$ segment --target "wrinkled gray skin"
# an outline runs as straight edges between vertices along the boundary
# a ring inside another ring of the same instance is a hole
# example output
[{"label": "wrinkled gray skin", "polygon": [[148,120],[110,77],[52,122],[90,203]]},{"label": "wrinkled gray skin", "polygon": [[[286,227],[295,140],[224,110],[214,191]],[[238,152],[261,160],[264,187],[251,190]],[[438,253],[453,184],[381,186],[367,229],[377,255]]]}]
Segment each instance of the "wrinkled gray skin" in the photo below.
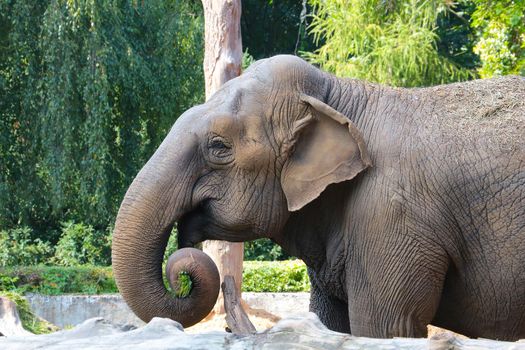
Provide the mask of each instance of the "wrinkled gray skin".
[{"label": "wrinkled gray skin", "polygon": [[225,84],[208,102],[190,109],[179,118],[161,146],[137,176],[122,203],[115,229],[113,259],[117,283],[128,303],[143,319],[183,312],[179,300],[169,299],[161,282],[160,264],[170,229],[178,221],[180,246],[191,246],[208,238],[242,242],[267,236],[307,264],[312,284],[311,308],[330,329],[367,337],[426,336],[426,325],[431,323],[469,336],[513,340],[525,337],[525,84],[524,78],[513,77],[420,89],[394,89],[353,80],[338,79],[292,56],[278,56],[257,62],[241,76]]}]

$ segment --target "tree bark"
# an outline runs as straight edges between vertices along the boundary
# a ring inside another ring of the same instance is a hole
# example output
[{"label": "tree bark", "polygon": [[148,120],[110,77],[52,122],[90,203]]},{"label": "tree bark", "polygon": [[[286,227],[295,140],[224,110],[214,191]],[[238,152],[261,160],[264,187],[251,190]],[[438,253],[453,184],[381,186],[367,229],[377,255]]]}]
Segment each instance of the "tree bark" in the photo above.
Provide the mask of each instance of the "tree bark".
[{"label": "tree bark", "polygon": [[235,287],[235,280],[231,275],[226,275],[221,286],[224,298],[224,306],[226,314],[226,321],[229,328],[234,334],[243,335],[248,335],[256,333],[256,328],[251,322],[246,312],[243,308],[240,301],[241,299]]},{"label": "tree bark", "polygon": [[[241,74],[242,50],[242,43],[240,27],[241,0],[202,0],[205,20],[205,47],[204,65],[206,93],[206,99],[210,98],[213,93],[223,84],[229,80]],[[202,249],[211,257],[218,267],[222,283],[225,275],[232,275],[236,283],[237,294],[241,296],[243,249],[243,243],[231,243],[220,241],[205,241]],[[224,313],[223,296],[221,292],[213,311],[217,313]]]}]

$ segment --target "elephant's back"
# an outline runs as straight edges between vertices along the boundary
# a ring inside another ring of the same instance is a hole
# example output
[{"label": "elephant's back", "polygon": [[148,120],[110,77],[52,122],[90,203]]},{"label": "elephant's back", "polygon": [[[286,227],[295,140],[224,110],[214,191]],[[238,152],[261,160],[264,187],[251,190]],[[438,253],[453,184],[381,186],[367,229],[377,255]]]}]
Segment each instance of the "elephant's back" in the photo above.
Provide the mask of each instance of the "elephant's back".
[{"label": "elephant's back", "polygon": [[497,78],[478,80],[439,86],[417,90],[414,94],[427,102],[422,105],[424,123],[435,124],[434,130],[440,130],[443,142],[453,142],[459,145],[481,147],[485,145],[489,147],[501,148],[505,151],[520,149],[525,153],[525,77],[511,76]]}]

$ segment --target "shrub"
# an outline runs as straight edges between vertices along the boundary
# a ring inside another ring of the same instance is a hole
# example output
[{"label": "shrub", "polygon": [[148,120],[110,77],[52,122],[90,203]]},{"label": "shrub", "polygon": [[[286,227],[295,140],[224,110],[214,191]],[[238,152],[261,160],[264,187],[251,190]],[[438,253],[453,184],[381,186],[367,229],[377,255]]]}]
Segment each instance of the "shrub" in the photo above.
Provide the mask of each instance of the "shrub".
[{"label": "shrub", "polygon": [[[0,289],[13,291],[38,293],[48,295],[58,295],[66,293],[100,294],[105,293],[118,293],[111,267],[78,266],[74,267],[43,266],[29,267],[6,268],[0,269]],[[298,260],[293,261],[265,262],[244,262],[243,281],[243,292],[307,292],[310,288],[305,264]]]},{"label": "shrub", "polygon": [[32,240],[32,230],[28,227],[22,227],[13,229],[0,231],[0,266],[33,265],[46,262],[51,255],[52,257],[53,249],[48,242],[44,242],[38,238]]},{"label": "shrub", "polygon": [[264,261],[285,260],[290,259],[290,256],[283,251],[282,248],[268,239],[260,239],[244,243],[244,261],[250,261],[254,260],[259,261]]},{"label": "shrub", "polygon": [[[281,247],[276,244],[269,239],[259,239],[254,241],[244,242],[244,261],[265,261],[288,260],[292,257],[284,252]],[[176,227],[174,227],[170,235],[164,255],[164,261],[167,261],[170,255],[178,249],[177,235],[178,235]]]},{"label": "shrub", "polygon": [[58,295],[66,293],[98,294],[107,293],[117,293],[118,291],[114,280],[112,271],[110,267],[98,267],[86,265],[88,266],[65,267],[55,266],[40,266],[9,268],[0,269],[0,288],[6,290],[25,292],[38,293],[48,295]]},{"label": "shrub", "polygon": [[306,266],[301,260],[291,260],[290,261],[272,262],[244,262],[243,269],[243,280],[242,287],[244,292],[306,292],[310,290],[310,286]]},{"label": "shrub", "polygon": [[62,235],[56,247],[55,255],[52,261],[58,265],[67,266],[72,266],[86,264],[108,266],[111,262],[111,234],[106,231],[96,231],[92,226],[70,222],[62,223]]}]

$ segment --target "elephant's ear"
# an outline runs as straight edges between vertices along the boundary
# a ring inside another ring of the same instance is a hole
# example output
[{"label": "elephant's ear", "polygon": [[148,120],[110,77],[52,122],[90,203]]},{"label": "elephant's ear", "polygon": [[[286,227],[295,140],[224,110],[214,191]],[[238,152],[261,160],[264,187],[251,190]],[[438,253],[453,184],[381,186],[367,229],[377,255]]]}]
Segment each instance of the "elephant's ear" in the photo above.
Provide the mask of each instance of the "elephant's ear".
[{"label": "elephant's ear", "polygon": [[287,200],[289,211],[296,211],[318,197],[328,185],[352,179],[359,173],[371,165],[367,149],[361,133],[349,119],[328,105],[310,96],[302,94],[300,98],[308,107],[306,116],[294,123],[291,133],[292,137],[288,149],[288,156],[281,175],[281,184]]}]

